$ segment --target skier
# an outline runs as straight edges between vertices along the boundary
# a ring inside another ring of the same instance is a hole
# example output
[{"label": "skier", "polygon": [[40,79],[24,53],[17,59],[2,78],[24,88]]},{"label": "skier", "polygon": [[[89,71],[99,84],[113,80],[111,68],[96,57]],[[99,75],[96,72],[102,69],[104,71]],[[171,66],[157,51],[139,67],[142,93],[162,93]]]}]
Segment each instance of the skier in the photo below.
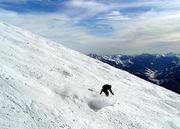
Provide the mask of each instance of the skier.
[{"label": "skier", "polygon": [[106,84],[102,86],[102,89],[100,93],[101,95],[103,91],[106,95],[106,96],[110,96],[109,95],[108,89],[110,91],[113,96],[115,94],[112,92],[111,85],[107,84]]}]

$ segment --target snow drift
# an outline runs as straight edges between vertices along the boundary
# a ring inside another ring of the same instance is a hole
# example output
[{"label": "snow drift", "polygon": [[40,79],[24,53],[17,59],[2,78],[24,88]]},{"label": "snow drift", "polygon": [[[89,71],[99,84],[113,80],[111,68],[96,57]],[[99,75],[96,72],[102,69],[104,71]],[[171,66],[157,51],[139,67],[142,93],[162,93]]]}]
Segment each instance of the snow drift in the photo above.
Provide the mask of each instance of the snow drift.
[{"label": "snow drift", "polygon": [[[132,129],[176,129],[180,128],[180,96],[172,92],[162,88],[143,80],[124,71],[116,69],[106,64],[100,62],[63,46],[16,27],[0,22],[0,129],[76,129]],[[111,84],[114,94],[116,95],[109,97],[97,94],[105,83]],[[88,90],[90,87],[94,92]]]}]

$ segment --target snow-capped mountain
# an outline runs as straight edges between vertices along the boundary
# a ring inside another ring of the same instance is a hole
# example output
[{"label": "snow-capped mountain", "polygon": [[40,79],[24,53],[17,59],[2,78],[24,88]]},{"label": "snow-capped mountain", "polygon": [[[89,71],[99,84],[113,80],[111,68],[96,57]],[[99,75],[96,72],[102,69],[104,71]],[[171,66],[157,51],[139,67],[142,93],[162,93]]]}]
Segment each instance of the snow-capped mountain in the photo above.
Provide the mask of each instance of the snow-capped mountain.
[{"label": "snow-capped mountain", "polygon": [[129,56],[131,55],[107,55],[105,56],[93,54],[89,54],[90,57],[94,58],[111,65],[117,68],[125,70],[137,76],[154,83],[164,87],[175,92],[180,94],[180,54],[177,54],[169,53],[167,54],[147,54],[135,55]]},{"label": "snow-capped mountain", "polygon": [[[0,129],[101,129],[172,129],[176,129],[180,128],[180,97],[179,95],[141,79],[124,71],[115,68],[111,66],[67,48],[63,46],[16,27],[0,22],[0,106]],[[106,83],[111,84],[114,96],[107,97],[103,94],[99,94],[101,87]],[[91,91],[87,89],[92,89]]]}]

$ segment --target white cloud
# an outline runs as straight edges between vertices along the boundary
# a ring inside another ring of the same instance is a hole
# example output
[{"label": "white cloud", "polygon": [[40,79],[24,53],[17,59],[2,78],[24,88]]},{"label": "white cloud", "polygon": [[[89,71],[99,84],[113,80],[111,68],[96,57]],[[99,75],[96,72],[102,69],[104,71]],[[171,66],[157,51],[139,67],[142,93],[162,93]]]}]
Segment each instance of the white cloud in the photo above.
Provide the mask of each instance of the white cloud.
[{"label": "white cloud", "polygon": [[112,16],[118,16],[122,14],[118,11],[113,11],[109,14],[107,15]]},{"label": "white cloud", "polygon": [[109,13],[104,15],[99,16],[97,19],[104,20],[129,20],[130,18],[126,16],[124,16],[118,11],[113,11]]},{"label": "white cloud", "polygon": [[75,17],[76,16],[81,17],[79,18],[84,18],[91,17],[95,16],[101,13],[107,12],[114,9],[115,8],[116,8],[113,3],[111,4],[107,4],[109,5],[95,1],[89,0],[72,0],[66,3],[66,4],[70,9],[72,11],[65,10],[67,11],[66,13],[70,14],[70,15]]},{"label": "white cloud", "polygon": [[[158,3],[159,10],[157,9],[152,9],[148,12],[141,13],[138,17],[131,17],[127,16],[120,12],[117,8],[137,7],[143,4],[136,3],[129,5],[116,5],[112,3],[108,5],[99,2],[93,1],[73,0],[67,3],[69,8],[60,12],[41,14],[37,13],[27,14],[20,14],[10,11],[0,9],[0,20],[20,27],[31,31],[37,34],[51,39],[86,54],[91,52],[103,54],[108,54],[119,53],[128,54],[148,52],[154,53],[163,52],[179,52],[180,48],[179,41],[179,33],[180,27],[179,23],[180,19],[180,12],[172,8],[178,6],[171,3],[170,11],[165,9],[166,3],[161,5]],[[93,16],[97,16],[96,23],[100,25],[105,24],[113,28],[114,30],[111,35],[108,35],[105,37],[100,36],[89,33],[88,27],[76,26],[80,21],[88,18],[92,18]],[[151,1],[151,5],[153,4]]]},{"label": "white cloud", "polygon": [[[140,18],[134,19],[122,24],[125,26],[124,28],[120,25],[114,23],[113,25],[117,27],[116,37],[115,35],[116,42],[119,42],[119,44],[124,44],[123,48],[129,50],[130,54],[132,50],[132,53],[138,53],[138,51],[142,53],[143,51],[150,52],[155,52],[155,53],[168,51],[171,52],[178,52],[180,49],[180,45],[177,44],[180,27],[179,23],[180,19],[180,13],[176,14],[175,13],[171,13],[167,14],[167,12],[162,13],[156,12],[151,12],[151,16],[147,17],[147,14],[144,19]],[[167,44],[168,42],[169,44],[169,48],[167,48]],[[129,45],[132,48],[128,49]],[[150,47],[154,46],[153,47],[153,48]],[[139,49],[141,48],[142,50]]]},{"label": "white cloud", "polygon": [[109,7],[102,3],[99,3],[95,1],[93,1],[85,0],[87,1],[83,0],[73,0],[68,3],[68,4],[73,7],[87,9],[92,12],[96,12],[94,11],[99,12],[104,11],[108,9]]}]

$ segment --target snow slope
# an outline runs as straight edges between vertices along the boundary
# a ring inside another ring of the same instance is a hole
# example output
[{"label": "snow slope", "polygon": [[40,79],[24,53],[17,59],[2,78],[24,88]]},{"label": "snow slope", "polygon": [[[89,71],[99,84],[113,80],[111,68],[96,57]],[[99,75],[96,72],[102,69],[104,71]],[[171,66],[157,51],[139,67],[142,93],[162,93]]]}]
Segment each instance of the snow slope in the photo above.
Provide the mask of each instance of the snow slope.
[{"label": "snow slope", "polygon": [[[101,129],[180,129],[180,96],[174,93],[143,80],[124,71],[116,69],[108,65],[81,54],[51,41],[42,38],[29,32],[5,23],[0,22],[0,105],[0,129]],[[114,87],[112,89],[115,95],[110,97],[96,93],[101,90],[101,86],[106,83],[110,84]],[[89,88],[94,90],[94,92],[88,90]]]}]

